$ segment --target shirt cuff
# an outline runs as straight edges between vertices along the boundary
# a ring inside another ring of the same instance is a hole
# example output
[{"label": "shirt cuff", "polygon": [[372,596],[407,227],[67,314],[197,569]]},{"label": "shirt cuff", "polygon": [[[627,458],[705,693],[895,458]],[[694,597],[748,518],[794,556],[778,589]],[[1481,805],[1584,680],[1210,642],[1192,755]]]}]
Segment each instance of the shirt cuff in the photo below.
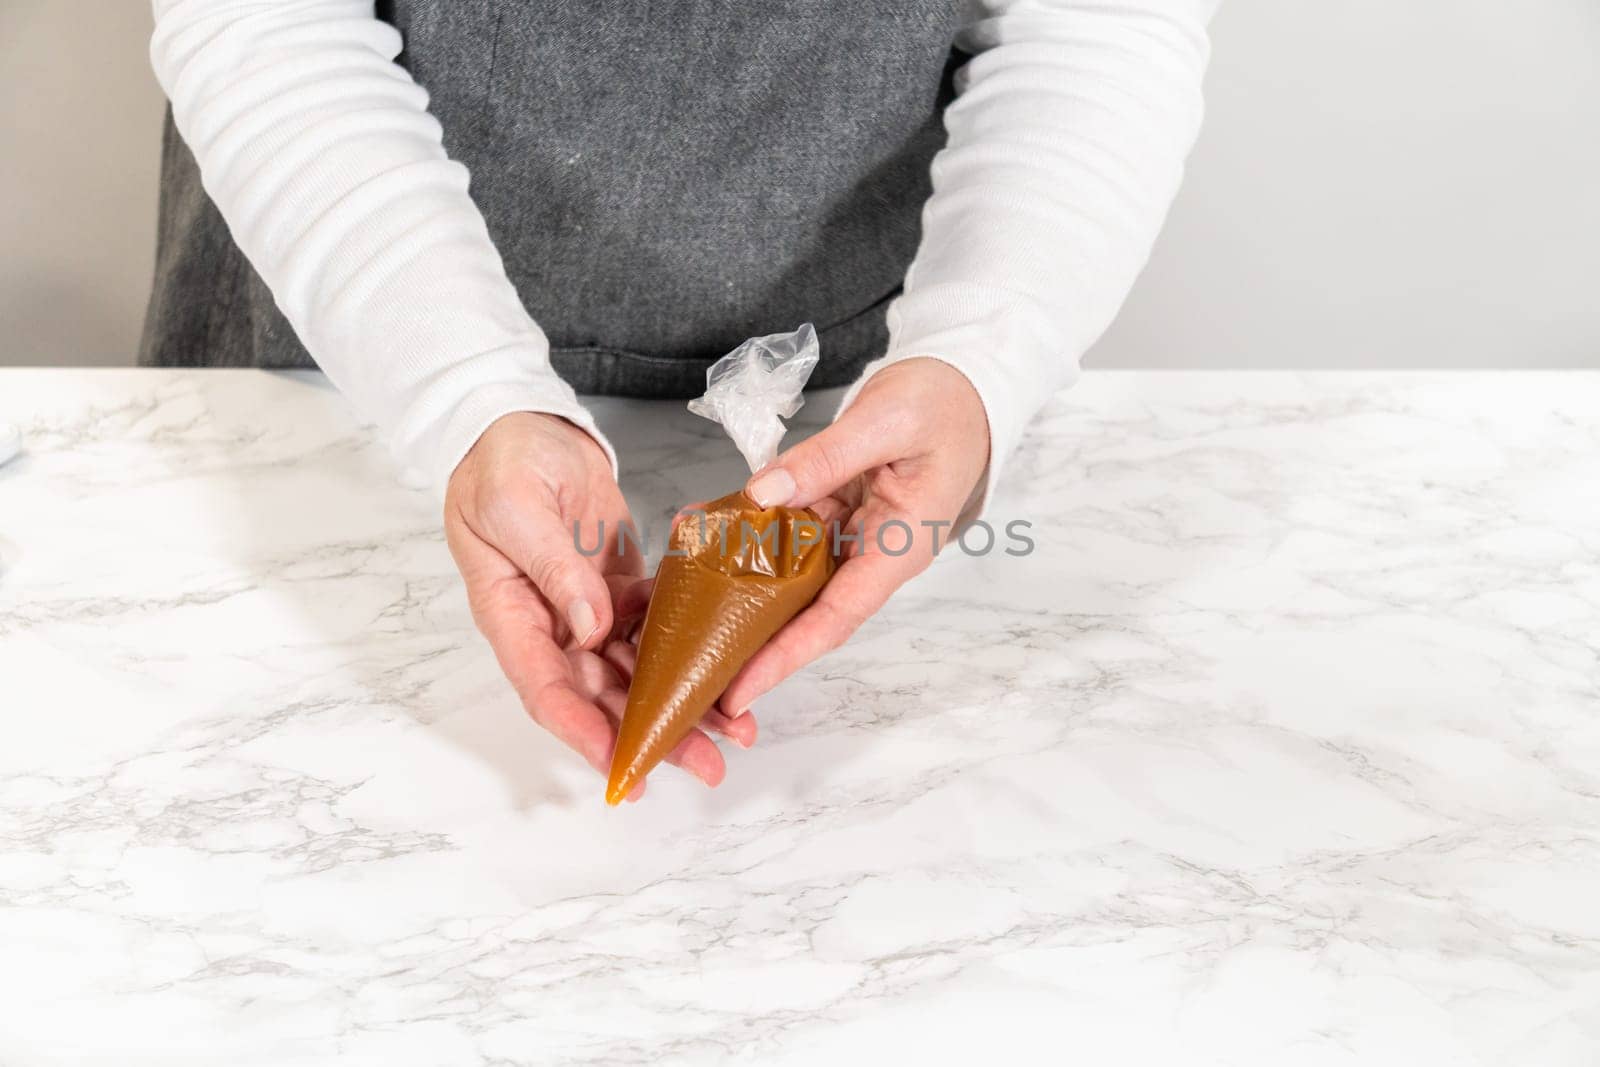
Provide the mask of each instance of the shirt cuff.
[{"label": "shirt cuff", "polygon": [[504,415],[519,412],[552,414],[564,418],[589,434],[603,450],[615,478],[620,472],[616,451],[569,385],[550,368],[544,345],[518,345],[482,354],[444,371],[425,386],[395,430],[392,445],[404,463],[407,483],[425,485],[440,499],[455,468],[488,427]]}]

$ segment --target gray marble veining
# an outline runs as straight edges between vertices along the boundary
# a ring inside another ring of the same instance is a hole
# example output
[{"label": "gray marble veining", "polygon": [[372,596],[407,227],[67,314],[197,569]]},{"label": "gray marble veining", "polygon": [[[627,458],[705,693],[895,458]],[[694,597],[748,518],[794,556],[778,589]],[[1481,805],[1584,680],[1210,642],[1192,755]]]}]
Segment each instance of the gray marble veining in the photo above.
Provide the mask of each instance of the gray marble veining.
[{"label": "gray marble veining", "polygon": [[[871,1057],[1231,1064],[1595,1064],[1600,1054],[1600,374],[1090,373],[1034,423],[991,514],[1029,520],[1038,549],[1028,557],[945,555],[857,636],[759,705],[763,736],[712,792],[665,769],[642,805],[607,810],[598,777],[525,719],[471,625],[427,495],[401,488],[382,449],[320,378],[252,372],[0,371],[0,419],[23,427],[26,453],[0,470],[0,1063],[862,1062]],[[671,404],[601,401],[638,518],[654,520],[737,484],[744,468],[717,428]],[[815,427],[829,405],[817,401],[797,421]]]}]

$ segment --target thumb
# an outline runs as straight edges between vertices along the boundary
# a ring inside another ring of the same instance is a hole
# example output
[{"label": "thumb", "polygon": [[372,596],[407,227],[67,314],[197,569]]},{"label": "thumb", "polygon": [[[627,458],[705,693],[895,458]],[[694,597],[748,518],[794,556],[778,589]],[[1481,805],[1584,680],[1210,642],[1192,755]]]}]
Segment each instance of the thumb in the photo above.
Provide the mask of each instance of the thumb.
[{"label": "thumb", "polygon": [[531,581],[566,624],[576,647],[592,648],[610,631],[613,623],[611,596],[597,557],[585,556],[578,548],[579,540],[587,549],[606,544],[593,529],[581,530],[581,536],[563,524],[558,514],[540,508],[524,514],[499,536],[497,546]]},{"label": "thumb", "polygon": [[890,391],[866,391],[829,426],[785,452],[747,482],[746,493],[761,507],[789,506],[804,507],[828,497],[864,471],[909,456],[914,444],[916,411],[896,400]]}]

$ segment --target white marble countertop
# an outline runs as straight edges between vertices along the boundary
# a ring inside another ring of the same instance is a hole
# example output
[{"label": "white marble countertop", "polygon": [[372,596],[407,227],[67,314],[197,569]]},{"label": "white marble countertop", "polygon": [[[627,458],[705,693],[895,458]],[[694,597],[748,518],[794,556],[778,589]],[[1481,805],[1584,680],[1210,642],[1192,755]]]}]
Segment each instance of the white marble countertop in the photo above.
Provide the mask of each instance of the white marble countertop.
[{"label": "white marble countertop", "polygon": [[[321,379],[250,372],[0,371],[0,419],[22,425],[25,453],[0,470],[0,1063],[449,1064],[535,1062],[938,1062],[1006,1056],[1101,1064],[1593,1064],[1600,1056],[1600,374],[1090,374],[1035,423],[994,508],[1035,524],[1031,557],[942,558],[857,637],[764,702],[761,739],[714,792],[665,769],[642,804],[608,810],[596,775],[525,719],[471,626],[427,497],[398,487],[386,456]],[[641,518],[737,484],[740,462],[713,427],[670,404],[603,402]]]}]

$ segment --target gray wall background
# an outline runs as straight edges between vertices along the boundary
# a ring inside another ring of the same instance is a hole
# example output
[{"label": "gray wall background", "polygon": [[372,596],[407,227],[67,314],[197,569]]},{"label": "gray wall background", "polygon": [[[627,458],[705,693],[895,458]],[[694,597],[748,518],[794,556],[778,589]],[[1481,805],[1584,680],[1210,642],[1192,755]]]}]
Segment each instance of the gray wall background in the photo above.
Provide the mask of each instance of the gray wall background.
[{"label": "gray wall background", "polygon": [[[1334,367],[1600,366],[1600,2],[1581,0],[1226,0],[1215,25],[1207,125],[1163,240],[1120,320],[1088,359],[1095,366]],[[0,0],[0,364],[124,365],[132,361],[153,255],[160,95],[147,68],[148,5],[138,0]]]}]

